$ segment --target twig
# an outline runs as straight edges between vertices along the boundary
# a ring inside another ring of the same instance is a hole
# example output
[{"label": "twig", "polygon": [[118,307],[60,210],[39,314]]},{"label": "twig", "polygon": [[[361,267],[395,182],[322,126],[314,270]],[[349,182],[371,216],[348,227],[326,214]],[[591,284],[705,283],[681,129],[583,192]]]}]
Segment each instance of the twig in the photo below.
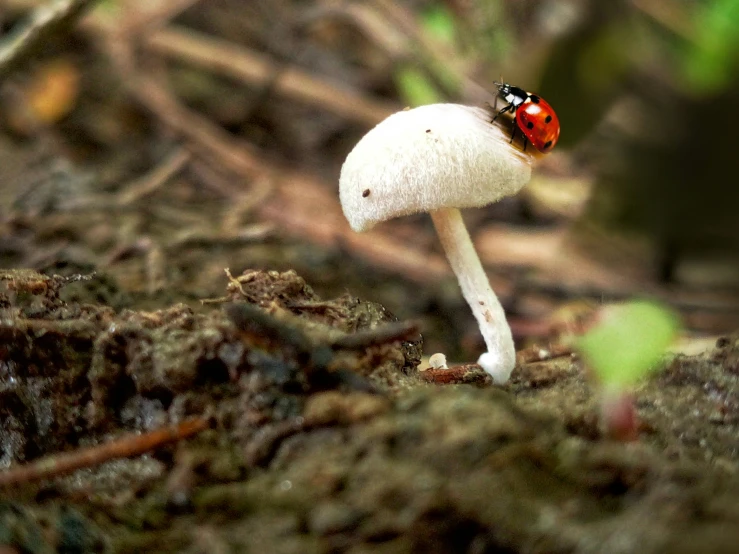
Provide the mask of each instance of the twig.
[{"label": "twig", "polygon": [[162,86],[153,77],[130,75],[135,80],[131,84],[131,90],[142,104],[154,113],[169,127],[192,142],[197,149],[210,157],[215,156],[218,161],[240,175],[246,177],[263,174],[267,169],[259,160],[257,154],[253,152],[253,147],[237,139],[210,120],[188,109],[181,104]]},{"label": "twig", "polygon": [[165,288],[167,283],[166,266],[166,257],[163,248],[157,242],[152,241],[150,247],[146,252],[145,261],[147,290],[148,294],[152,296]]},{"label": "twig", "polygon": [[[218,40],[181,27],[170,26],[150,34],[145,43],[156,52],[201,66],[205,69],[232,77],[253,86],[272,85],[277,93],[321,108],[367,125],[372,126],[400,108],[395,104],[367,96],[343,87],[332,84],[311,73],[295,68],[282,69],[268,58],[228,42]],[[178,10],[185,8],[191,2],[182,0],[159,14],[154,11],[136,19],[123,30],[117,29],[124,38],[133,32],[142,33],[160,24]],[[85,18],[85,29],[97,35],[109,36],[109,25],[99,17]],[[26,5],[17,0],[13,0],[14,8],[19,9]],[[27,5],[35,5],[41,0],[28,0]],[[142,24],[143,29],[135,27]]]},{"label": "twig", "polygon": [[22,64],[32,52],[56,35],[66,32],[95,0],[57,0],[47,5],[38,7],[32,14],[29,21],[21,28],[12,34],[0,47],[0,80],[5,78]]},{"label": "twig", "polygon": [[130,6],[125,6],[126,12],[126,17],[121,31],[123,35],[129,35],[135,33],[140,35],[147,34],[154,29],[161,27],[192,6],[201,0],[160,0],[156,2],[148,2],[139,0]]},{"label": "twig", "polygon": [[420,377],[427,382],[439,385],[462,384],[487,385],[491,383],[491,378],[481,367],[476,364],[466,364],[445,369],[428,369],[419,373]]},{"label": "twig", "polygon": [[258,207],[258,213],[264,218],[277,224],[283,233],[329,248],[342,248],[373,265],[394,273],[403,275],[414,282],[427,283],[441,280],[451,275],[449,265],[441,255],[414,247],[381,230],[360,234],[351,230],[343,214],[335,193],[317,180],[300,173],[288,173],[281,178],[272,196]]},{"label": "twig", "polygon": [[245,183],[240,179],[234,179],[233,172],[224,167],[216,167],[211,160],[194,158],[189,165],[189,170],[198,183],[199,183],[223,197],[229,199],[229,204],[240,202],[238,197],[247,194],[251,194],[251,188],[253,184],[249,185],[249,191],[245,192]]},{"label": "twig", "polygon": [[[266,350],[278,350],[301,362],[310,370],[315,360],[321,359],[328,363],[330,355],[326,356],[325,348],[315,345],[311,339],[300,329],[282,321],[254,305],[245,302],[229,303],[223,308],[228,317],[241,333],[243,339]],[[318,365],[323,365],[320,361]]]},{"label": "twig", "polygon": [[122,206],[128,205],[146,196],[150,195],[166,183],[176,174],[181,170],[190,159],[190,154],[182,149],[178,149],[150,172],[132,183],[117,195],[117,203]]},{"label": "twig", "polygon": [[304,431],[308,430],[309,426],[305,423],[304,418],[300,417],[276,423],[270,426],[266,426],[259,430],[247,444],[244,450],[244,455],[247,465],[253,467],[266,467],[274,457],[279,447],[285,439]]},{"label": "twig", "polygon": [[372,329],[363,330],[344,336],[333,341],[331,345],[333,349],[352,350],[362,350],[368,347],[400,341],[410,341],[418,338],[420,327],[419,322],[409,321],[405,321],[385,324]]},{"label": "twig", "polygon": [[192,230],[187,230],[177,236],[165,245],[166,252],[171,252],[186,248],[195,248],[199,247],[204,248],[215,246],[225,247],[232,246],[240,246],[257,242],[262,242],[274,232],[274,224],[267,222],[265,223],[258,223],[236,229],[226,232],[206,232],[198,229]]},{"label": "twig", "polygon": [[248,192],[243,192],[233,197],[230,202],[221,219],[221,229],[226,233],[232,233],[236,230],[242,228],[242,219],[256,209],[260,204],[264,203],[273,192],[275,188],[273,178],[266,176],[264,178],[258,179],[251,183]]},{"label": "twig", "polygon": [[147,39],[147,45],[155,52],[196,64],[209,71],[213,71],[234,78],[251,85],[262,85],[273,80],[276,93],[307,103],[317,105],[326,110],[356,121],[372,126],[399,109],[393,104],[381,101],[332,84],[297,68],[287,68],[280,73],[270,59],[230,43],[212,38],[181,27],[170,26],[155,33]]},{"label": "twig", "polygon": [[49,456],[0,473],[0,487],[22,484],[63,475],[83,468],[95,466],[114,459],[134,457],[168,444],[182,440],[198,433],[209,427],[208,418],[194,418],[175,425],[168,426],[139,435],[129,434],[108,443]]}]

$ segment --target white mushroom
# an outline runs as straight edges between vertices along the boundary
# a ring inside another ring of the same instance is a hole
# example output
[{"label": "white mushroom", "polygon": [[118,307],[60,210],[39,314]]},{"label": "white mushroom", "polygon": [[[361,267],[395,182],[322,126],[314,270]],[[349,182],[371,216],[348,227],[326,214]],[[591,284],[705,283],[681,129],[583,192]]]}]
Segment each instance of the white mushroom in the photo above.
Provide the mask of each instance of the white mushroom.
[{"label": "white mushroom", "polygon": [[429,367],[432,369],[448,369],[446,356],[442,353],[435,353],[429,357]]},{"label": "white mushroom", "polygon": [[355,231],[367,230],[381,222],[395,217],[429,211],[451,266],[458,279],[462,292],[477,320],[488,350],[480,356],[478,363],[499,383],[507,381],[515,365],[515,350],[510,329],[501,305],[491,288],[463,221],[459,208],[481,207],[516,193],[529,181],[534,154],[509,143],[511,137],[498,126],[490,123],[490,113],[484,109],[452,104],[434,104],[399,112],[390,116],[365,135],[349,154],[341,170],[340,197],[345,216]]}]

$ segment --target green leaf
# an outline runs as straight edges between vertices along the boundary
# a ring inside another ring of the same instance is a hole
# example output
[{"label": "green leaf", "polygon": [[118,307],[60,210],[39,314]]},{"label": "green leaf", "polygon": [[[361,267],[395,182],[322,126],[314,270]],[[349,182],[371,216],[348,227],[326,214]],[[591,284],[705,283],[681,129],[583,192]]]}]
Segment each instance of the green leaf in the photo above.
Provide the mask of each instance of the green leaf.
[{"label": "green leaf", "polygon": [[425,11],[421,17],[421,25],[430,35],[440,40],[450,44],[454,43],[456,35],[456,24],[453,16],[445,6],[437,5]]},{"label": "green leaf", "polygon": [[677,317],[669,310],[655,303],[644,301],[636,301],[607,308],[599,324],[578,340],[577,347],[586,362],[597,376],[602,386],[608,388],[625,388],[633,385],[660,367],[660,362],[666,349],[675,338],[679,327]]},{"label": "green leaf", "polygon": [[396,71],[395,79],[398,90],[405,103],[413,107],[441,102],[442,96],[434,85],[423,72],[413,67],[402,67]]},{"label": "green leaf", "polygon": [[705,92],[720,90],[727,86],[735,69],[739,53],[739,0],[715,0],[704,4],[696,17],[694,40],[686,54],[683,66],[684,75],[692,85]]}]

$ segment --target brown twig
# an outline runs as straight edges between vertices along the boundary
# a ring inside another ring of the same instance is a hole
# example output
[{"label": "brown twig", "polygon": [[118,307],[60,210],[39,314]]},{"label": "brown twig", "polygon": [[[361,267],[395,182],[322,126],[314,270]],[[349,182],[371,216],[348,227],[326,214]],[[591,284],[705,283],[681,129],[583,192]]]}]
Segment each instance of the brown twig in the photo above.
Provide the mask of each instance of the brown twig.
[{"label": "brown twig", "polygon": [[128,205],[140,199],[153,193],[166,183],[184,167],[191,158],[190,154],[182,149],[178,149],[164,160],[150,172],[130,184],[118,194],[117,203],[122,206]]},{"label": "brown twig", "polygon": [[332,84],[309,73],[293,67],[278,71],[274,63],[265,57],[235,45],[181,27],[169,26],[151,35],[145,43],[155,52],[201,66],[202,68],[235,78],[250,85],[262,85],[272,80],[275,92],[302,102],[319,106],[324,109],[371,127],[400,108],[395,105],[365,96],[349,89]]},{"label": "brown twig", "polygon": [[409,321],[401,321],[382,325],[372,329],[363,330],[344,336],[333,341],[331,345],[333,349],[350,350],[362,350],[368,347],[400,341],[410,341],[418,338],[420,327],[419,322]]},{"label": "brown twig", "polygon": [[167,284],[166,265],[166,257],[163,248],[157,242],[152,241],[150,247],[146,252],[145,261],[146,277],[147,293],[152,296],[158,292],[165,289]]},{"label": "brown twig", "polygon": [[95,1],[96,0],[56,0],[35,10],[26,24],[7,39],[0,47],[0,81],[6,77],[20,66],[37,48],[56,35],[66,32]]},{"label": "brown twig", "polygon": [[257,223],[247,226],[243,226],[237,229],[233,229],[227,232],[209,232],[198,229],[192,230],[187,230],[179,234],[172,240],[165,244],[165,248],[167,252],[177,251],[184,248],[220,246],[222,247],[235,246],[239,246],[263,241],[273,233],[274,229],[274,225],[269,222],[264,223]]},{"label": "brown twig", "polygon": [[130,76],[135,80],[131,84],[131,90],[140,102],[164,122],[168,127],[189,140],[194,147],[207,157],[215,157],[219,162],[244,177],[262,175],[266,169],[251,145],[239,140],[210,120],[183,106],[162,86],[153,77],[134,74]]},{"label": "brown twig", "polygon": [[428,369],[419,373],[422,379],[430,383],[439,385],[458,384],[468,384],[483,385],[491,383],[491,378],[481,367],[476,364],[465,364],[445,369]]},{"label": "brown twig", "polygon": [[317,180],[298,173],[291,173],[284,176],[277,185],[275,192],[268,200],[259,206],[258,211],[262,217],[277,224],[282,232],[325,247],[346,249],[369,263],[404,276],[413,281],[423,283],[438,281],[451,275],[449,265],[441,255],[417,248],[381,230],[360,234],[351,230],[343,214],[335,193]]},{"label": "brown twig", "polygon": [[[282,70],[279,65],[266,57],[228,42],[215,39],[181,27],[169,26],[149,34],[145,43],[155,52],[200,66],[207,70],[231,77],[253,86],[271,85],[278,94],[313,105],[369,126],[374,125],[401,107],[392,103],[367,96],[347,88],[333,84],[304,70],[291,67]],[[159,13],[154,8],[140,17],[132,16],[132,21],[125,23],[125,29],[115,29],[121,39],[129,41],[131,32],[146,35],[145,31],[150,30],[190,4],[189,0],[181,0]],[[110,25],[101,18],[93,16],[84,20],[84,28],[96,35],[109,36],[111,32]],[[25,2],[13,0],[15,9],[37,5],[39,0],[29,0]]]},{"label": "brown twig", "polygon": [[0,473],[0,487],[22,484],[63,475],[83,468],[95,466],[114,459],[134,457],[168,444],[182,440],[198,433],[209,427],[209,421],[204,418],[194,418],[176,425],[172,425],[139,435],[128,434],[105,444],[49,456],[8,470]]},{"label": "brown twig", "polygon": [[164,25],[189,8],[201,0],[160,0],[156,2],[146,2],[140,0],[129,6],[125,6],[126,16],[121,30],[122,34],[127,35],[135,33],[140,35],[147,34],[153,30]]},{"label": "brown twig", "polygon": [[258,206],[266,201],[273,192],[275,188],[273,178],[266,176],[251,182],[248,192],[241,192],[233,196],[221,219],[221,229],[226,233],[232,233],[243,226],[242,221],[245,217],[253,212]]},{"label": "brown twig", "polygon": [[264,467],[272,460],[280,445],[286,439],[294,435],[307,430],[308,426],[305,421],[304,418],[300,417],[276,423],[272,425],[264,427],[255,433],[254,437],[247,444],[244,450],[244,455],[247,465],[254,467]]}]

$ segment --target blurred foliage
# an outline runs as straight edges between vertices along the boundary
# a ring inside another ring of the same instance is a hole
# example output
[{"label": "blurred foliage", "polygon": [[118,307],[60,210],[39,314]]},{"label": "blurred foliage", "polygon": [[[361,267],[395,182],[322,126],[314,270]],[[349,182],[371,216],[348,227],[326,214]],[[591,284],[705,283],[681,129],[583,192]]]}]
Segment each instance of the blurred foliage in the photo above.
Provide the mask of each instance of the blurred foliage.
[{"label": "blurred foliage", "polygon": [[599,324],[577,341],[577,347],[587,364],[597,377],[600,385],[605,388],[614,389],[623,389],[633,385],[660,367],[659,363],[667,348],[675,339],[678,329],[678,321],[673,313],[660,305],[644,301],[635,301],[625,304],[606,308]]},{"label": "blurred foliage", "polygon": [[542,70],[538,90],[556,109],[562,126],[559,148],[570,148],[582,142],[604,117],[623,89],[625,78],[643,51],[645,36],[638,21],[629,10],[625,9],[621,1],[604,3],[586,3],[584,11],[567,31],[555,41]]},{"label": "blurred foliage", "polygon": [[608,125],[602,126],[597,146],[598,178],[588,215],[591,220],[614,230],[637,230],[653,240],[658,276],[665,281],[675,281],[686,259],[720,259],[730,275],[739,271],[739,189],[735,186],[734,167],[739,111],[739,4],[738,0],[712,0],[695,6],[695,13],[686,12],[691,26],[681,34],[666,34],[653,22],[640,59],[636,60],[623,95],[618,118],[612,117]]},{"label": "blurred foliage", "polygon": [[421,24],[425,31],[431,36],[438,40],[450,45],[454,44],[458,39],[457,24],[452,14],[444,5],[432,5],[421,14]]},{"label": "blurred foliage", "polygon": [[[558,149],[575,149],[578,160],[593,168],[597,182],[584,220],[615,231],[639,232],[651,240],[659,277],[672,282],[682,258],[705,253],[731,259],[739,252],[739,188],[734,185],[733,162],[739,113],[739,0],[698,0],[676,3],[669,0],[583,0],[481,1],[461,3],[450,1],[422,3],[420,22],[428,36],[456,50],[458,56],[479,59],[476,81],[490,91],[501,73],[507,81],[541,94],[556,109],[563,128]],[[398,90],[409,105],[443,101],[460,88],[453,75],[431,59],[419,65],[426,70],[402,68],[394,75]]]},{"label": "blurred foliage", "polygon": [[[707,0],[677,3],[667,0],[554,2],[543,0],[522,5],[508,0],[500,3],[506,8],[499,24],[517,32],[513,46],[488,63],[492,66],[519,68],[523,80],[517,84],[540,93],[556,108],[563,129],[558,149],[577,148],[578,159],[593,168],[597,179],[585,220],[614,231],[639,232],[651,240],[658,277],[674,282],[684,260],[711,257],[721,260],[729,275],[739,272],[739,189],[735,184],[734,165],[739,108],[739,0]],[[571,12],[558,25],[540,23],[554,21],[552,5],[571,7]]]},{"label": "blurred foliage", "polygon": [[[460,87],[459,79],[452,69],[433,57],[427,57],[423,66],[402,65],[394,72],[394,79],[398,93],[405,105],[412,107],[428,104],[442,102],[457,95]],[[449,48],[454,48],[458,37],[458,23],[451,12],[442,5],[433,4],[422,12],[420,19],[421,28],[429,37]]]},{"label": "blurred foliage", "polygon": [[707,3],[699,13],[696,22],[696,31],[692,41],[688,43],[682,69],[689,84],[704,93],[717,92],[730,87],[735,79],[739,57],[739,0],[716,0]]},{"label": "blurred foliage", "polygon": [[403,101],[407,106],[414,107],[427,104],[442,102],[443,96],[434,84],[423,71],[415,67],[409,66],[404,66],[396,70],[395,75],[395,79],[398,92]]},{"label": "blurred foliage", "polygon": [[629,34],[629,30],[624,22],[605,24],[601,27],[584,29],[558,45],[553,52],[549,63],[542,74],[539,92],[556,108],[561,122],[565,121],[558,146],[566,148],[576,146],[590,133],[612,105],[621,88],[624,77],[629,68],[629,54],[623,46],[624,36]]}]

